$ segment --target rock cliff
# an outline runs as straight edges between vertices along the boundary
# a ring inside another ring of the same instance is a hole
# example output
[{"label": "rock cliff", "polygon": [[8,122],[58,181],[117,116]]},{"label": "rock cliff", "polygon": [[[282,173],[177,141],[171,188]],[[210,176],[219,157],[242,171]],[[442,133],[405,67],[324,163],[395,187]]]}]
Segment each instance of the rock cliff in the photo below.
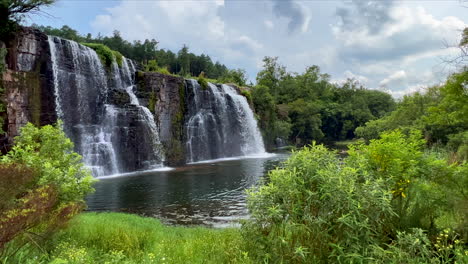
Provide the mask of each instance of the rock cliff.
[{"label": "rock cliff", "polygon": [[55,99],[53,89],[52,71],[50,63],[50,51],[47,41],[47,36],[37,30],[28,28],[24,28],[16,34],[14,38],[9,40],[5,45],[8,51],[6,58],[7,69],[2,74],[1,82],[4,89],[4,102],[6,102],[6,108],[4,129],[6,132],[0,140],[0,148],[5,152],[11,144],[14,137],[18,135],[21,127],[27,123],[30,122],[36,125],[43,125],[55,123],[57,120],[55,109]]},{"label": "rock cliff", "polygon": [[56,123],[58,119],[63,121],[65,133],[75,144],[75,148],[83,157],[84,162],[91,168],[95,176],[100,176],[158,168],[164,165],[175,166],[202,160],[247,155],[264,152],[263,142],[250,106],[237,87],[230,85],[216,85],[208,83],[207,87],[202,87],[194,80],[152,72],[141,72],[132,60],[124,58],[121,65],[115,61],[112,65],[103,64],[95,50],[75,42],[55,37],[50,37],[35,29],[24,28],[5,44],[8,51],[6,58],[7,69],[1,76],[0,85],[5,88],[2,97],[7,109],[0,114],[5,120],[4,129],[6,133],[0,137],[0,148],[4,152],[10,147],[22,126],[29,122],[39,126]]}]

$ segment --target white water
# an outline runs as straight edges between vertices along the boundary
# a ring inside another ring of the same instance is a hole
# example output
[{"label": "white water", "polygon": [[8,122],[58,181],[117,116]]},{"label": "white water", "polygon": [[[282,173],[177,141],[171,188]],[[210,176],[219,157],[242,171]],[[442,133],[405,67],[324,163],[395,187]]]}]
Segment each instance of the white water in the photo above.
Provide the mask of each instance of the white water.
[{"label": "white water", "polygon": [[[152,168],[158,168],[162,167],[162,163],[165,159],[165,156],[162,150],[162,146],[159,137],[159,128],[156,123],[153,115],[150,110],[146,107],[140,105],[139,101],[133,90],[135,87],[135,85],[130,85],[125,89],[130,98],[130,104],[137,106],[140,111],[142,116],[149,127],[151,131],[150,135],[152,144],[153,144],[153,149],[155,153],[158,153],[158,155],[161,159],[161,163],[157,164],[153,164]],[[130,69],[126,59],[123,59],[122,69],[127,76],[131,76]],[[134,71],[134,66],[131,61],[130,65]]]},{"label": "white water", "polygon": [[196,80],[189,80],[189,92],[190,100],[188,112],[189,112],[189,118],[186,124],[187,138],[186,148],[188,156],[187,161],[190,163],[208,160],[214,160],[222,158],[239,157],[260,154],[265,154],[264,143],[255,118],[246,98],[238,93],[233,87],[226,85],[217,86],[213,84],[209,83],[207,89],[202,89]]},{"label": "white water", "polygon": [[55,96],[55,106],[58,119],[62,119],[63,117],[63,113],[61,107],[61,103],[58,88],[59,90],[58,77],[58,68],[56,56],[57,56],[57,52],[56,48],[55,43],[52,38],[54,37],[48,36],[48,42],[50,47],[52,64],[53,75],[53,79]]},{"label": "white water", "polygon": [[[159,139],[159,130],[150,111],[145,107],[141,106],[132,90],[134,86],[133,75],[136,67],[124,57],[120,68],[114,60],[109,71],[105,69],[95,51],[72,41],[65,40],[50,36],[48,40],[51,52],[51,58],[57,117],[63,120],[65,131],[75,144],[76,149],[83,157],[84,163],[91,169],[94,176],[113,175],[129,171],[160,168],[164,157]],[[131,100],[130,105],[112,105],[113,96],[120,91],[129,95]]]},{"label": "white water", "polygon": [[265,153],[264,142],[256,120],[252,111],[248,103],[246,98],[238,93],[234,88],[228,85],[222,84],[222,88],[224,92],[230,96],[235,102],[236,109],[242,119],[241,123],[243,124],[241,127],[242,138],[246,141],[242,145],[242,152],[244,155],[253,154],[260,154]]}]

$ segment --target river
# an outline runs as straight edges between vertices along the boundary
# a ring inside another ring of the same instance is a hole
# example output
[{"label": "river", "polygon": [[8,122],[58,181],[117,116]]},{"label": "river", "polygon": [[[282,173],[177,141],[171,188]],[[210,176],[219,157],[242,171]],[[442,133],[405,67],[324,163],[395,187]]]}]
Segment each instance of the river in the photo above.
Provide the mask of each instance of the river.
[{"label": "river", "polygon": [[290,155],[286,151],[257,157],[219,160],[190,164],[170,170],[141,172],[102,178],[94,186],[96,192],[87,197],[88,211],[104,211],[127,212],[161,219],[164,223],[178,225],[199,225],[213,227],[226,227],[238,225],[239,219],[244,219],[248,217],[248,212],[246,208],[246,197],[245,190],[259,182],[269,170],[273,169],[279,165]]}]

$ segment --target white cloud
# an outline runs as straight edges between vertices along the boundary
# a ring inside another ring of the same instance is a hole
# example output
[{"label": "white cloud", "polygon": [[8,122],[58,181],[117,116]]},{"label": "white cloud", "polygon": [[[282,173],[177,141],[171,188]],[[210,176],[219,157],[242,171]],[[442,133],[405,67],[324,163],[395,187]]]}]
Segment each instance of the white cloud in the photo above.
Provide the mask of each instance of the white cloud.
[{"label": "white cloud", "polygon": [[354,79],[358,81],[359,83],[364,85],[368,83],[369,81],[369,79],[363,75],[355,74],[352,72],[348,70],[344,72],[344,74],[345,78],[350,79]]},{"label": "white cloud", "polygon": [[264,20],[264,24],[266,28],[267,27],[269,29],[273,29],[274,27],[274,23],[270,20]]},{"label": "white cloud", "polygon": [[238,42],[241,43],[242,43],[251,48],[257,50],[255,49],[260,49],[264,46],[262,44],[255,40],[254,40],[247,36],[243,35],[239,37]]},{"label": "white cloud", "polygon": [[403,70],[399,70],[381,81],[379,84],[382,87],[386,87],[390,85],[403,85],[407,78],[406,72]]},{"label": "white cloud", "polygon": [[224,22],[218,14],[218,9],[223,7],[224,1],[136,1],[124,0],[116,6],[108,9],[106,14],[98,15],[92,23],[92,25],[96,32],[100,32],[104,34],[109,34],[115,29],[119,29],[124,37],[134,40],[138,39],[153,38],[168,40],[181,46],[184,43],[191,44],[188,40],[197,38],[201,38],[206,41],[218,41],[223,38],[225,33],[224,26]]},{"label": "white cloud", "polygon": [[390,7],[389,11],[390,22],[380,25],[383,27],[376,32],[372,32],[365,27],[359,27],[352,29],[348,28],[344,28],[339,24],[333,25],[332,30],[336,39],[342,44],[341,49],[342,56],[346,59],[364,61],[394,60],[430,51],[439,50],[444,47],[444,42],[455,43],[459,40],[460,30],[467,26],[463,21],[455,17],[449,16],[438,20],[431,15],[422,7],[412,8],[402,5]]}]

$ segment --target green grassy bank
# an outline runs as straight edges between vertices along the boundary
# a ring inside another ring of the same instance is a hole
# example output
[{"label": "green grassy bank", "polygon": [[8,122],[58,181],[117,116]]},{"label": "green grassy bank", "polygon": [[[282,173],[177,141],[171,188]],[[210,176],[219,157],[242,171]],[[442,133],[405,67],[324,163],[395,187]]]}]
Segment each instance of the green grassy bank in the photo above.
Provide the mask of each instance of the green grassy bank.
[{"label": "green grassy bank", "polygon": [[35,249],[31,252],[24,249],[12,259],[6,261],[10,263],[146,263],[249,263],[247,256],[241,249],[242,243],[239,229],[213,229],[198,227],[176,227],[164,225],[156,219],[121,213],[83,213],[74,218],[69,224],[67,228],[57,233],[43,250]]}]

